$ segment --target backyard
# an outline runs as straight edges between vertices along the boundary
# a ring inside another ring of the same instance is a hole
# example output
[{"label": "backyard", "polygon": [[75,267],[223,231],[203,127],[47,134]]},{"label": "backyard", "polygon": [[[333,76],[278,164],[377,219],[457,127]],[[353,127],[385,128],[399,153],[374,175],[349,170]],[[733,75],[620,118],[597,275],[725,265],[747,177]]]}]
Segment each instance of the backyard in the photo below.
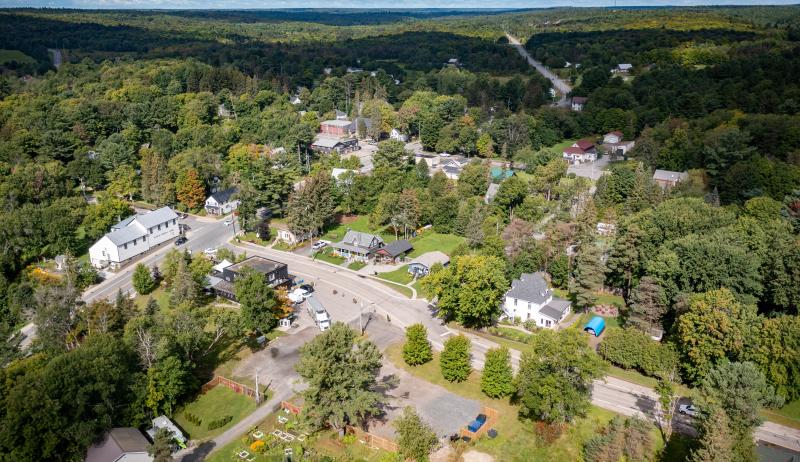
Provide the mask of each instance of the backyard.
[{"label": "backyard", "polygon": [[409,258],[415,258],[425,253],[433,251],[440,251],[449,255],[460,245],[465,242],[465,238],[451,234],[443,234],[432,231],[427,231],[410,240],[414,248],[409,254]]},{"label": "backyard", "polygon": [[204,460],[211,462],[247,461],[252,462],[271,462],[283,459],[288,450],[299,460],[301,456],[328,456],[338,460],[376,462],[387,460],[388,452],[378,449],[372,449],[361,443],[353,436],[339,437],[335,431],[325,430],[318,432],[309,432],[297,417],[284,411],[279,411],[270,415],[247,434],[222,447]]},{"label": "backyard", "polygon": [[[254,411],[256,407],[255,400],[237,393],[224,386],[216,386],[204,394],[200,395],[193,401],[177,411],[174,416],[175,421],[188,433],[188,437],[193,440],[205,440],[213,437],[221,433],[247,415]],[[213,428],[215,421],[224,421],[228,422],[217,428]]]}]

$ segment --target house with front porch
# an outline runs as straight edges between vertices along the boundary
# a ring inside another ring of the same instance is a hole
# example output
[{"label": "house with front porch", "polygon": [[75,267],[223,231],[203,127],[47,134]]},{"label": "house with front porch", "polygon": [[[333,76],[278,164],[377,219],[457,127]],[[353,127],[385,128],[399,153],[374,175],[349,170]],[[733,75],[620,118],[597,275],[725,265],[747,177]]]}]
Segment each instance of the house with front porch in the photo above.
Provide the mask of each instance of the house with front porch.
[{"label": "house with front porch", "polygon": [[332,245],[335,254],[350,260],[366,262],[375,251],[385,246],[385,243],[381,237],[371,234],[352,230],[348,230],[342,240]]},{"label": "house with front porch", "polygon": [[376,250],[373,254],[376,261],[393,264],[404,259],[406,254],[408,254],[414,248],[409,241],[404,239],[400,239],[392,242]]},{"label": "house with front porch", "polygon": [[554,292],[549,287],[542,272],[535,273],[522,273],[519,279],[513,279],[511,288],[505,295],[503,310],[505,316],[512,319],[517,318],[524,322],[528,320],[534,320],[537,326],[545,328],[554,328],[568,316],[571,311],[571,301],[552,296]]}]

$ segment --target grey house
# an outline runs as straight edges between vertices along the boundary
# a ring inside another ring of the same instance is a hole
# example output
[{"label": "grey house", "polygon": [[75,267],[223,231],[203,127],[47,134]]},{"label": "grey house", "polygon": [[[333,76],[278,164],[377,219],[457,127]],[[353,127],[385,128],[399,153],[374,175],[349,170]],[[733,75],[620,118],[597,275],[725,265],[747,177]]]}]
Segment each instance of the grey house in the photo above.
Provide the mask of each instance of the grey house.
[{"label": "grey house", "polygon": [[124,428],[113,428],[106,433],[100,443],[93,445],[88,449],[85,462],[153,462],[153,457],[149,455],[147,450],[150,443],[138,429],[126,427]]},{"label": "grey house", "polygon": [[367,261],[373,253],[380,248],[384,247],[385,243],[381,237],[371,234],[352,230],[348,230],[341,242],[332,244],[332,246],[336,254],[350,260],[363,261]]}]

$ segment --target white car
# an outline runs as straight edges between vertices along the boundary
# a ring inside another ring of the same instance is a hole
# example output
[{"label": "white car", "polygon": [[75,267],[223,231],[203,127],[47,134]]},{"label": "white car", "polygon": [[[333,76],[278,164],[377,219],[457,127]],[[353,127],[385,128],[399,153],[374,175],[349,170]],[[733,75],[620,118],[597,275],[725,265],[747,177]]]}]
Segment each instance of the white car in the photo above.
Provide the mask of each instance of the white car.
[{"label": "white car", "polygon": [[229,217],[224,220],[224,224],[225,226],[229,226],[233,223],[233,219]]},{"label": "white car", "polygon": [[693,405],[685,405],[685,404],[679,406],[679,413],[683,415],[686,415],[692,417],[696,417],[700,414],[700,410],[696,407]]},{"label": "white car", "polygon": [[312,251],[316,251],[320,250],[329,244],[328,242],[323,240],[318,241],[312,245]]},{"label": "white car", "polygon": [[300,303],[310,296],[311,292],[305,289],[301,288],[297,288],[288,294],[288,297],[292,303]]},{"label": "white car", "polygon": [[204,249],[204,254],[210,256],[215,256],[217,252],[217,249],[212,247],[211,247]]}]

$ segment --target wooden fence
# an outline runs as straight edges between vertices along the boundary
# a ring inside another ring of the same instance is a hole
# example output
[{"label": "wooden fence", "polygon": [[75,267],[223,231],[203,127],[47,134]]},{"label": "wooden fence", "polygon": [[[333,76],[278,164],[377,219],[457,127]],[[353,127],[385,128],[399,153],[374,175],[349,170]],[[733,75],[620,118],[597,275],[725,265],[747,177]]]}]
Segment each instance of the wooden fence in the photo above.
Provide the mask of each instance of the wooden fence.
[{"label": "wooden fence", "polygon": [[221,376],[215,376],[212,380],[208,382],[201,387],[201,394],[205,394],[206,392],[219,385],[224,386],[237,393],[242,394],[248,397],[255,399],[257,394],[255,389]]},{"label": "wooden fence", "polygon": [[283,400],[280,404],[281,409],[287,410],[292,413],[296,415],[297,415],[301,414],[302,408],[292,404],[292,403],[284,401]]},{"label": "wooden fence", "polygon": [[396,442],[370,433],[353,426],[346,426],[346,433],[355,435],[358,440],[371,447],[376,447],[387,451],[394,452],[398,452],[398,446]]},{"label": "wooden fence", "polygon": [[493,428],[497,421],[500,413],[494,409],[484,406],[481,411],[481,413],[486,415],[487,419],[485,423],[475,432],[470,431],[467,426],[462,427],[460,434],[462,436],[466,436],[474,440],[475,440],[484,435],[489,429]]}]

